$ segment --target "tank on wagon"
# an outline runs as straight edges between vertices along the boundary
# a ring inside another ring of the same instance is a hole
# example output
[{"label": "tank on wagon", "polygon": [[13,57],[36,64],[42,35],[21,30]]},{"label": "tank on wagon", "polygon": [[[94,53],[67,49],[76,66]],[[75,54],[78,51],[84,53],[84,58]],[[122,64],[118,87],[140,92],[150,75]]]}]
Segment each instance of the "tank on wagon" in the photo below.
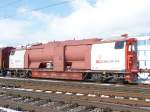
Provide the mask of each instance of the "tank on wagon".
[{"label": "tank on wagon", "polygon": [[121,80],[122,79],[131,82],[135,81],[137,77],[138,68],[137,55],[137,48],[136,39],[132,38],[126,39],[128,38],[124,39],[104,41],[100,39],[92,39],[78,40],[60,41],[48,42],[50,43],[33,45],[31,47],[27,47],[23,49],[19,49],[13,50],[10,56],[10,61],[9,65],[10,69],[20,71],[17,75],[18,76],[23,76],[27,75],[27,77],[30,76],[36,78],[47,78],[56,79],[79,80],[96,80],[105,81],[117,79]]}]

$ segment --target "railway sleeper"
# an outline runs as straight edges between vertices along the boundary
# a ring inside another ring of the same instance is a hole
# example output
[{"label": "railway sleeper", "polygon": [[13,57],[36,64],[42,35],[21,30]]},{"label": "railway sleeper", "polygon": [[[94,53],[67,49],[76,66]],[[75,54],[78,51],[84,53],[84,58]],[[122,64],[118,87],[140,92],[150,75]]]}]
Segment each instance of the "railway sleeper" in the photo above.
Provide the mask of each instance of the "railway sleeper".
[{"label": "railway sleeper", "polygon": [[[44,99],[46,100],[48,98],[41,98],[37,97],[40,95],[34,96],[36,95],[31,96],[27,96],[22,94],[21,92],[20,95],[19,95],[15,93],[11,94],[13,93],[7,94],[8,93],[3,93],[1,94],[6,94],[7,97],[12,96],[12,98],[8,100],[11,101],[11,102],[16,100],[12,100],[17,97],[18,98],[23,97],[24,100],[28,99],[32,99],[33,103],[35,101],[39,101],[40,103],[41,99],[45,100]],[[60,111],[61,109],[59,107],[63,107],[61,106],[66,105],[66,102],[62,102],[60,97],[58,101],[57,102],[55,98],[53,98],[49,100],[46,101],[50,101],[51,105],[47,105],[46,107],[48,106],[51,107],[55,106],[57,110],[58,107]],[[67,109],[65,109],[65,112],[68,111],[72,112],[74,109],[78,111],[82,111],[82,109],[84,110],[85,109],[86,111],[87,107],[88,106],[84,106],[86,107],[82,106],[82,104],[79,104],[78,104],[73,101],[69,103],[73,104],[75,105]],[[22,103],[20,101],[18,102],[17,100],[17,104],[20,104],[24,103],[22,104],[29,105],[32,107],[37,107],[37,104],[36,106],[37,102],[36,104],[32,104],[32,106],[31,104],[22,102]],[[85,103],[85,101],[84,100],[86,100],[87,99],[83,99],[83,100],[78,100],[81,102],[79,103],[82,103],[82,101]],[[121,104],[119,101],[118,104]],[[32,94],[27,93],[30,95]],[[87,98],[88,102],[89,100]],[[95,108],[94,106],[93,110]],[[79,98],[78,96],[77,98]],[[9,99],[5,99],[7,100]],[[74,98],[73,100],[75,100]],[[100,101],[102,101],[101,99]],[[47,104],[47,102],[45,103]],[[80,108],[82,107],[84,108]],[[2,98],[1,99],[2,101]],[[77,102],[77,99],[76,100]],[[38,106],[39,108],[39,105]]]}]

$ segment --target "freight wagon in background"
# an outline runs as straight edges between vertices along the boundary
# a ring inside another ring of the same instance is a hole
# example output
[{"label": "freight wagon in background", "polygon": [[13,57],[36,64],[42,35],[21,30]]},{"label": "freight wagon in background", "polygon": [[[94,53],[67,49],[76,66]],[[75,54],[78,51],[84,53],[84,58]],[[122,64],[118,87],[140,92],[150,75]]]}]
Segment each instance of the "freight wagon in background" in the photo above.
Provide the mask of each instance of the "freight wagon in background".
[{"label": "freight wagon in background", "polygon": [[104,82],[113,81],[123,81],[134,82],[137,78],[138,67],[137,56],[137,43],[136,39],[132,38],[121,38],[123,39],[111,40],[91,39],[77,40],[59,41],[49,42],[45,44],[38,44],[23,48],[19,49],[12,50],[9,57],[9,72],[11,76],[23,77],[42,78],[60,79],[71,80],[96,80]]},{"label": "freight wagon in background", "polygon": [[3,75],[1,74],[6,74],[8,69],[9,69],[9,58],[11,50],[15,49],[12,47],[2,47],[4,48],[0,48],[0,74]]},{"label": "freight wagon in background", "polygon": [[138,57],[139,65],[140,72],[138,74],[138,78],[137,82],[140,83],[149,83],[150,85],[150,36],[140,36],[138,37],[134,37],[136,38],[138,43],[137,42],[138,49],[137,53]]}]

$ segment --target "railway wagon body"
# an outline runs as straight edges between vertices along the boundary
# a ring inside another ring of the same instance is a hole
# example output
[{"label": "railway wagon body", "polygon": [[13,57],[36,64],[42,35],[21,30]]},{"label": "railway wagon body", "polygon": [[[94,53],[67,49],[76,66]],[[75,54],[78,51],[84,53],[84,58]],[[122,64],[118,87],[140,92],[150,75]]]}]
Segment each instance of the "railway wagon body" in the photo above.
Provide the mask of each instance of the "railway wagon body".
[{"label": "railway wagon body", "polygon": [[6,72],[6,71],[9,67],[9,56],[12,49],[15,49],[11,47],[2,47],[4,48],[0,48],[0,72],[1,76],[3,73],[5,76]]},{"label": "railway wagon body", "polygon": [[114,40],[108,41],[103,41],[100,39],[90,39],[80,40],[60,41],[50,42],[46,44],[33,45],[33,46],[23,49],[13,50],[10,56],[10,61],[9,65],[10,69],[18,69],[26,72],[21,74],[30,73],[32,77],[37,78],[47,78],[58,79],[79,80],[83,80],[87,79],[96,80],[100,80],[105,81],[103,80],[118,79],[125,79],[126,81],[133,82],[137,77],[138,67],[137,56],[137,52],[136,39],[131,38],[129,39]]},{"label": "railway wagon body", "polygon": [[140,71],[138,74],[138,78],[137,83],[145,83],[150,84],[150,36],[139,36],[135,37],[137,40],[137,47],[138,45],[137,49],[138,47],[137,53],[138,51],[137,55],[138,54],[139,67],[139,71]]}]

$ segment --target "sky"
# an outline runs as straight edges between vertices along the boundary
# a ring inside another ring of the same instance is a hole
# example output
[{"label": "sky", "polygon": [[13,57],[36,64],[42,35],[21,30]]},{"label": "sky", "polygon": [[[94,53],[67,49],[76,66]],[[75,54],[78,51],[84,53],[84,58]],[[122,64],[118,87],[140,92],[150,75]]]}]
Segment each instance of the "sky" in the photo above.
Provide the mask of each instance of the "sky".
[{"label": "sky", "polygon": [[[73,39],[98,38],[109,38],[113,36],[124,34],[126,33],[130,35],[134,34],[149,33],[150,25],[150,0],[0,0],[0,46],[12,46],[23,45],[31,43],[40,42],[44,42],[56,40],[69,40]],[[46,8],[38,10],[34,10],[39,8],[49,6],[47,5],[51,6]],[[65,4],[55,5],[60,3],[64,3]]]}]

